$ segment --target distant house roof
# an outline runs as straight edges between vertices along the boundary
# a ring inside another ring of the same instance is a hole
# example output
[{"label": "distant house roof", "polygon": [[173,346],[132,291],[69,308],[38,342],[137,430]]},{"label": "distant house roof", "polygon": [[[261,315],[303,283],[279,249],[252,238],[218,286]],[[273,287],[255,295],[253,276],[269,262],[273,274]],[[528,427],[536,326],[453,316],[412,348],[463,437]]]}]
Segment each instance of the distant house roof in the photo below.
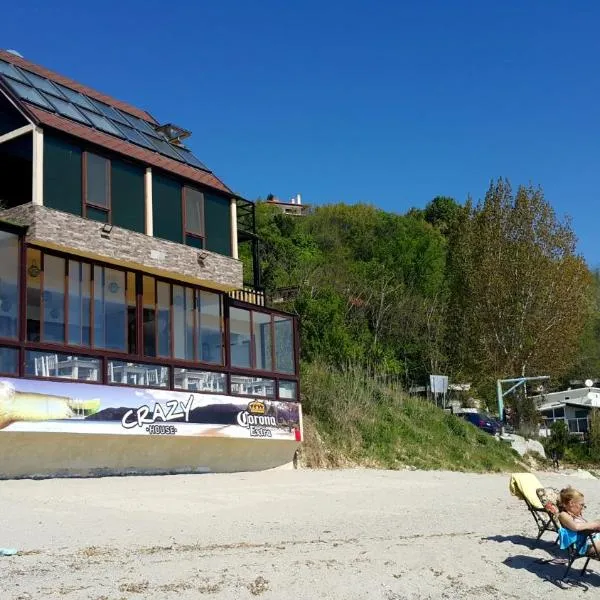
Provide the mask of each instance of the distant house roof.
[{"label": "distant house roof", "polygon": [[530,397],[536,403],[538,411],[544,411],[565,406],[570,406],[587,409],[600,408],[600,388],[577,388]]},{"label": "distant house roof", "polygon": [[229,194],[233,193],[230,188],[215,175],[187,149],[170,143],[164,135],[155,128],[160,124],[149,113],[125,102],[113,98],[6,51],[0,50],[0,87],[28,116],[34,123],[43,125],[79,138],[152,166]]}]

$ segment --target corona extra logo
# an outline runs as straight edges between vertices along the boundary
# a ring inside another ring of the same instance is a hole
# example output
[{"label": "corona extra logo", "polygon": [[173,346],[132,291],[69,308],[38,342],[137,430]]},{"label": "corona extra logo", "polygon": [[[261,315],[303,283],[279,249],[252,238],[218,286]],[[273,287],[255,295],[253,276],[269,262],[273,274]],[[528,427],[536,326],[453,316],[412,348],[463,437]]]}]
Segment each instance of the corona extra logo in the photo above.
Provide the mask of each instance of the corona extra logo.
[{"label": "corona extra logo", "polygon": [[247,409],[248,413],[252,415],[265,415],[265,404],[260,401],[253,401],[248,404]]}]

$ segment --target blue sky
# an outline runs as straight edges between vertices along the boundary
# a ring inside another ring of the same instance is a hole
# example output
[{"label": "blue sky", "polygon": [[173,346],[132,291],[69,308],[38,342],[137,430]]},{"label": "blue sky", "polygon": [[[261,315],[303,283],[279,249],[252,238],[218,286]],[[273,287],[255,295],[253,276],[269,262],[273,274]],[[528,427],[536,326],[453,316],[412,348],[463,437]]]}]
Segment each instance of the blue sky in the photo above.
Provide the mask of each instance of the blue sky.
[{"label": "blue sky", "polygon": [[423,206],[435,195],[481,198],[491,178],[506,176],[514,183],[540,184],[559,215],[571,215],[581,251],[591,266],[600,266],[595,219],[600,142],[599,3],[592,0],[566,1],[540,0],[495,2],[432,0],[397,2],[341,0],[290,2],[270,0],[167,2],[156,0],[89,3],[77,1],[35,2],[24,0],[4,5],[0,31],[0,47],[16,49],[29,59],[150,111],[159,121],[172,121],[193,131],[189,147],[236,191],[251,200],[271,192],[284,199],[301,192],[305,203],[368,202],[396,213]]}]

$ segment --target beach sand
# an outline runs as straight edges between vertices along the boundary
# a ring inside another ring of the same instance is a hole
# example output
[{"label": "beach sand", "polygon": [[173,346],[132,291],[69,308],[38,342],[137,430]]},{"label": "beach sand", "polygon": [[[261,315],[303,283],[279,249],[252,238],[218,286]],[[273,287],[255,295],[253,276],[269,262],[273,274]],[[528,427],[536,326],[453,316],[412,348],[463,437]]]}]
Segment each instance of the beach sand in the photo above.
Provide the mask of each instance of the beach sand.
[{"label": "beach sand", "polygon": [[[508,493],[509,474],[485,475],[442,472],[357,470],[334,471],[284,470],[253,473],[87,479],[0,481],[1,546],[19,548],[21,555],[1,558],[0,598],[4,600],[55,599],[79,600],[212,599],[375,599],[394,600],[420,598],[563,598],[577,590],[562,591],[552,580],[562,576],[564,564],[539,564],[536,559],[552,557],[554,535],[546,534],[539,548],[532,548],[537,531],[524,503]],[[586,493],[587,518],[600,517],[600,481],[563,474],[539,473],[542,484],[560,487],[572,484]],[[600,563],[593,561],[592,572],[582,580],[594,596],[600,588]]]}]

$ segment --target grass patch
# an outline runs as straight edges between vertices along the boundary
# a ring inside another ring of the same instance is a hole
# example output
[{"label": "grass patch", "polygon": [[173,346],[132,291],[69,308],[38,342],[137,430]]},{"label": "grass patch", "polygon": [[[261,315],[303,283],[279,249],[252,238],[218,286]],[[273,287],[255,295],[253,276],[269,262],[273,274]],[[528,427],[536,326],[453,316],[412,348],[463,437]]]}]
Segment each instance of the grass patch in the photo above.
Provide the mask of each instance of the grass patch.
[{"label": "grass patch", "polygon": [[399,390],[385,386],[359,369],[349,369],[343,373],[321,364],[303,365],[302,378],[305,441],[303,445],[303,463],[310,467],[338,467],[352,465],[373,466],[392,469],[410,466],[422,469],[430,469],[487,472],[504,472],[523,468],[518,455],[509,445],[502,443],[456,416],[447,413],[422,399],[410,398]]}]

